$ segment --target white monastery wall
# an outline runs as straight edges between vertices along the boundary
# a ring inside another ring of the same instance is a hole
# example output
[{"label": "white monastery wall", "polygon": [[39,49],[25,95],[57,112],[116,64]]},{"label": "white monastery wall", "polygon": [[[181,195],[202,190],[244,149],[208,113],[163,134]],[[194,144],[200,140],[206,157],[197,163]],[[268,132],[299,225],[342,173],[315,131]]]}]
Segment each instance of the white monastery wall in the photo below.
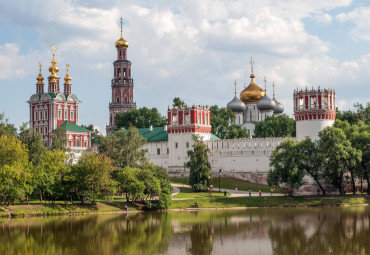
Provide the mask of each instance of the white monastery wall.
[{"label": "white monastery wall", "polygon": [[300,141],[304,139],[309,138],[313,140],[318,140],[319,138],[318,133],[322,130],[327,127],[335,125],[334,124],[335,120],[325,119],[321,119],[323,120],[313,120],[297,121],[296,124],[296,136],[298,141]]}]

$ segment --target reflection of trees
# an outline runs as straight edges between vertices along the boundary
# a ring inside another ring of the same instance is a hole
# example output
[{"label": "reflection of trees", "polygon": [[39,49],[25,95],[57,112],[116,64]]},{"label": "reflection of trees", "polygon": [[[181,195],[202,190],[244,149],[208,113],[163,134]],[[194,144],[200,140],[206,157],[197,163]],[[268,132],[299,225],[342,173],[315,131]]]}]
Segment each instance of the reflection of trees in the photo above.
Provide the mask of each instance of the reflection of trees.
[{"label": "reflection of trees", "polygon": [[192,248],[189,248],[189,252],[194,255],[200,255],[211,254],[213,246],[213,242],[212,239],[213,237],[211,231],[211,227],[209,223],[206,223],[202,224],[196,224],[192,226],[192,230],[190,232],[190,236],[192,244]]},{"label": "reflection of trees", "polygon": [[23,225],[16,222],[0,224],[0,254],[102,254],[153,254],[166,252],[168,248],[168,244],[172,234],[172,228],[170,218],[165,214],[137,214],[125,219],[125,215],[107,215],[76,217],[63,218],[62,220],[49,221],[47,217],[44,223],[28,225],[25,221]]},{"label": "reflection of trees", "polygon": [[370,233],[369,225],[370,221],[369,215],[365,215],[361,213],[351,212],[347,212],[339,209],[333,212],[326,213],[309,215],[312,218],[317,217],[318,219],[306,227],[314,228],[314,232],[311,236],[307,234],[306,228],[303,217],[291,215],[283,220],[280,219],[281,223],[274,228],[270,228],[269,233],[274,254],[363,254],[370,254],[370,243],[368,240]]}]

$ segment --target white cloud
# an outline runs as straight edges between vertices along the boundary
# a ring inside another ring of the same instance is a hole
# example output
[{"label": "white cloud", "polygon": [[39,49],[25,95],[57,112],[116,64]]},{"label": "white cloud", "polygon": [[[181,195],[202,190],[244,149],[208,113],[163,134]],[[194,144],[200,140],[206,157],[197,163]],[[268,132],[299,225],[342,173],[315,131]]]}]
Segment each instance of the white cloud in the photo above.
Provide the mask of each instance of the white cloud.
[{"label": "white cloud", "polygon": [[322,14],[318,14],[313,16],[313,19],[318,23],[326,24],[330,24],[332,21],[333,20],[332,16],[326,13]]},{"label": "white cloud", "polygon": [[370,7],[362,7],[354,9],[354,10],[347,13],[341,13],[336,16],[336,18],[340,23],[350,22],[354,24],[354,28],[351,31],[351,35],[352,35],[354,39],[370,41]]}]

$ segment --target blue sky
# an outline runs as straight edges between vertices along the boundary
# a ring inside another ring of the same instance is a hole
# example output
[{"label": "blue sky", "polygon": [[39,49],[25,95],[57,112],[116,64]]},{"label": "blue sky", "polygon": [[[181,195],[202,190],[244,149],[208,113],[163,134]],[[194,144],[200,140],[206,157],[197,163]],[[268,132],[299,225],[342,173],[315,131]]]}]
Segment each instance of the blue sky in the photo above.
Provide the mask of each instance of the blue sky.
[{"label": "blue sky", "polygon": [[113,75],[113,62],[116,57],[115,41],[119,38],[119,17],[124,17],[124,38],[129,42],[128,57],[132,62],[132,72],[135,82],[134,99],[139,107],[157,107],[161,113],[165,114],[174,97],[180,97],[188,103],[225,106],[233,97],[233,80],[237,80],[239,93],[243,88],[244,81],[249,84],[250,68],[249,64],[250,56],[254,58],[257,84],[263,87],[263,76],[267,77],[267,91],[271,94],[271,83],[275,81],[277,99],[283,103],[287,114],[292,115],[292,96],[294,88],[315,87],[336,89],[338,109],[352,109],[355,102],[366,103],[370,101],[370,2],[363,0],[287,0],[283,1],[269,0],[251,1],[247,0],[219,1],[210,0],[148,1],[131,0],[125,1],[75,1],[71,0],[25,1],[0,1],[0,85],[3,95],[0,105],[0,112],[4,112],[11,122],[18,125],[29,120],[29,110],[27,101],[34,92],[39,61],[43,63],[43,76],[47,78],[51,57],[50,44],[55,43],[58,48],[56,59],[60,68],[59,77],[65,78],[65,64],[69,62],[72,81],[72,91],[82,102],[80,106],[80,124],[94,124],[103,131],[108,120],[108,106],[111,94],[110,81]]}]

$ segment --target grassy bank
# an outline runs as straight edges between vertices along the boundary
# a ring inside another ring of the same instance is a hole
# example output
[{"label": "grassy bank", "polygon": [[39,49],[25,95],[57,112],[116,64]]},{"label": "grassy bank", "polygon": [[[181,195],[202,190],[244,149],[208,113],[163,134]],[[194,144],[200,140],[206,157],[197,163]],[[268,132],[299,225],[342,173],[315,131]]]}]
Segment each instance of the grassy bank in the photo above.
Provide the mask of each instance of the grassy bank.
[{"label": "grassy bank", "polygon": [[[295,197],[291,198],[283,197],[266,197],[266,207],[304,206],[332,206],[349,205],[370,204],[370,197],[354,197],[350,196],[344,197],[334,196],[332,197]],[[169,209],[178,209],[191,208],[196,201],[199,207],[200,208],[218,208],[241,207],[265,207],[264,197],[231,197],[229,198],[206,198],[200,199],[178,200],[174,200],[171,205]]]},{"label": "grassy bank", "polygon": [[[238,186],[239,190],[247,191],[251,189],[253,192],[257,192],[260,190],[263,192],[270,192],[271,187],[270,186],[261,184],[257,184],[246,181],[231,177],[221,177],[221,189],[235,189],[236,185]],[[184,183],[185,184],[189,184],[189,178],[184,178],[184,181],[180,178],[170,178],[171,182],[176,183],[182,184],[183,181]],[[214,190],[218,190],[219,186],[219,182],[218,177],[214,177],[212,180],[211,184],[214,186]],[[284,193],[284,189],[283,189],[279,187],[273,187],[271,188],[275,188],[276,193]]]},{"label": "grassy bank", "polygon": [[[64,204],[60,203],[56,204],[38,204],[22,205],[0,206],[0,216],[12,216],[16,217],[20,216],[43,215],[54,215],[76,213],[91,213],[112,212],[116,212],[124,210],[125,203],[121,202],[112,202],[108,203],[102,202],[98,202],[95,204],[84,204],[86,205],[78,204]],[[138,206],[133,204],[129,204],[128,207],[131,211],[136,210],[141,210],[142,208]]]}]

